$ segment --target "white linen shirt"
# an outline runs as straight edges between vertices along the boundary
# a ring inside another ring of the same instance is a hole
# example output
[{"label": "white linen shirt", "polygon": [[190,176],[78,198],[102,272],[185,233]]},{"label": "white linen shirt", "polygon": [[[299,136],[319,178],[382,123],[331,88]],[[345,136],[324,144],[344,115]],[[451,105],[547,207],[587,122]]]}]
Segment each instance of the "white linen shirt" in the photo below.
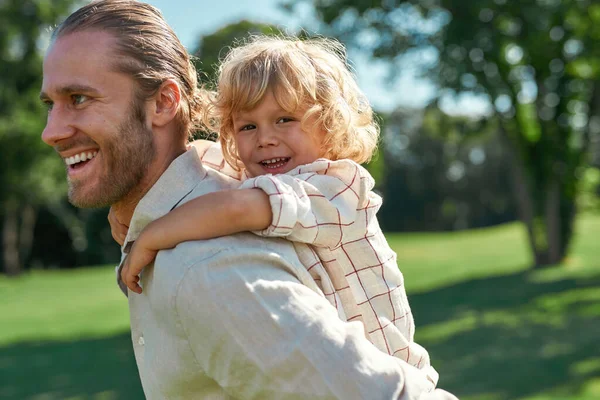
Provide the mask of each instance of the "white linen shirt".
[{"label": "white linen shirt", "polygon": [[239,174],[229,168],[223,158],[220,146],[217,142],[202,155],[203,164],[243,181],[240,188],[259,188],[269,196],[273,218],[269,228],[254,233],[267,237],[282,237],[291,241],[309,244],[315,255],[306,250],[298,251],[299,259],[317,282],[331,304],[338,308],[338,313],[343,320],[362,322],[368,339],[382,351],[395,356],[426,372],[433,383],[437,384],[439,375],[431,365],[428,352],[414,340],[415,325],[405,290],[403,276],[398,268],[396,254],[389,246],[385,237],[379,226],[376,214],[382,204],[382,198],[373,192],[374,180],[367,170],[355,162],[347,159],[332,161],[324,158],[295,168],[287,173],[274,175],[268,174],[249,178],[244,170]]},{"label": "white linen shirt", "polygon": [[[215,239],[182,243],[173,249],[160,251],[153,265],[146,267],[141,275],[142,294],[128,293],[131,327],[135,356],[146,399],[456,399],[451,394],[438,390],[432,391],[433,385],[422,371],[397,358],[381,352],[366,339],[360,323],[342,321],[307,270],[300,262],[291,243],[282,239],[264,239],[248,232]],[[136,207],[123,248],[124,254],[148,223],[190,199],[217,190],[235,187],[234,181],[214,171],[204,169],[196,151],[189,150],[174,161]]]}]

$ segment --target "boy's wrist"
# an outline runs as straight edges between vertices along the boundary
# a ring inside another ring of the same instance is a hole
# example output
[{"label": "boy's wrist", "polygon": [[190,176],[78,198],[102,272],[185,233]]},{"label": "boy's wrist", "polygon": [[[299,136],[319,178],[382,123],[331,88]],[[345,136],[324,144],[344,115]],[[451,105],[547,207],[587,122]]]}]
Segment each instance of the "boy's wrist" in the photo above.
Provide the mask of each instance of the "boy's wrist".
[{"label": "boy's wrist", "polygon": [[136,241],[136,243],[146,249],[151,250],[159,250],[159,238],[157,235],[157,230],[154,225],[154,221],[146,226],[142,231]]}]

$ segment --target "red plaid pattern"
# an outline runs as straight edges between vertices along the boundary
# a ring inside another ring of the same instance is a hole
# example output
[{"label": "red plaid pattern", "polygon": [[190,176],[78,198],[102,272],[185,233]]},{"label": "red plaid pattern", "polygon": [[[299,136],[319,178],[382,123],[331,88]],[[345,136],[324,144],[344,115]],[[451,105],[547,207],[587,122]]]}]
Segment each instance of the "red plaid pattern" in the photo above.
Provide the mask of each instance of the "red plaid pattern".
[{"label": "red plaid pattern", "polygon": [[[243,173],[237,177],[244,180],[239,188],[259,188],[269,195],[273,216],[272,224],[266,230],[254,233],[267,237],[282,237],[294,242],[300,260],[307,268],[329,301],[336,307],[341,318],[348,321],[359,321],[363,323],[367,338],[382,351],[400,358],[426,371],[435,385],[438,378],[437,372],[431,367],[428,352],[413,340],[415,327],[405,290],[403,277],[397,266],[396,255],[389,246],[379,226],[376,214],[382,203],[382,198],[373,192],[374,180],[363,167],[349,160],[334,161],[320,159],[281,175],[265,175],[249,178]],[[203,161],[207,166],[218,169],[225,164],[216,145],[204,154]]]}]

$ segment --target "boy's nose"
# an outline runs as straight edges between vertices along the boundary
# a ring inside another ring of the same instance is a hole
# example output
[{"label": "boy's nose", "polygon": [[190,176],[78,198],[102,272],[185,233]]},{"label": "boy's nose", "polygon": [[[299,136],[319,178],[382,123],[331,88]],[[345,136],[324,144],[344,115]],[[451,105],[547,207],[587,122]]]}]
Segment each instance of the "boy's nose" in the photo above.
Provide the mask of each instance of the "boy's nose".
[{"label": "boy's nose", "polygon": [[276,146],[279,142],[279,141],[275,132],[271,129],[263,129],[265,128],[258,130],[258,143],[259,147]]}]

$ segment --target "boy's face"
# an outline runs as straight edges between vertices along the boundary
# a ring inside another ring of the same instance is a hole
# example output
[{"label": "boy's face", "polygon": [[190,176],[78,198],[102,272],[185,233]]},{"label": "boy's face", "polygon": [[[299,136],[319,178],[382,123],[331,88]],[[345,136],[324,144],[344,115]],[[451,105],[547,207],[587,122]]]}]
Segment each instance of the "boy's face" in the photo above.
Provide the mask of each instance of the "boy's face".
[{"label": "boy's face", "polygon": [[302,113],[290,113],[281,108],[271,91],[268,91],[258,105],[253,110],[236,112],[233,115],[234,134],[239,157],[250,176],[257,176],[267,174],[280,174],[285,173],[301,165],[310,163],[323,156],[324,152],[322,148],[322,136],[309,134],[302,130],[301,125]]}]

